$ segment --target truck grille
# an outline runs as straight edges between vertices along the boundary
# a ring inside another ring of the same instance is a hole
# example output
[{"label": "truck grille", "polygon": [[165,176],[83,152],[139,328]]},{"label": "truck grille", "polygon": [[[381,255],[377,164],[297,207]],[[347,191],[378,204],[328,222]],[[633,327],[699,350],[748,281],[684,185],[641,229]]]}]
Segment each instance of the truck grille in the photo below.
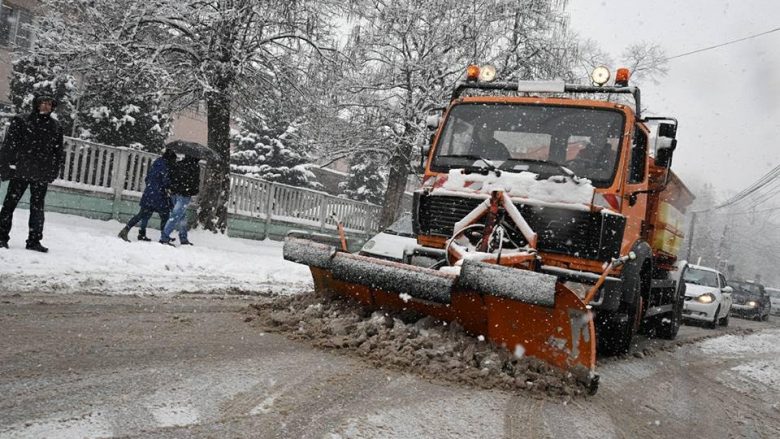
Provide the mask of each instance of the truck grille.
[{"label": "truck grille", "polygon": [[[538,246],[540,251],[567,255],[608,262],[609,258],[618,257],[625,227],[625,217],[618,215],[612,215],[554,207],[535,206],[515,203],[530,226],[539,236]],[[452,236],[455,223],[460,220],[481,203],[481,199],[460,197],[431,195],[418,192],[415,196],[415,233],[425,235]],[[511,232],[513,241],[526,243],[518,231]]]}]

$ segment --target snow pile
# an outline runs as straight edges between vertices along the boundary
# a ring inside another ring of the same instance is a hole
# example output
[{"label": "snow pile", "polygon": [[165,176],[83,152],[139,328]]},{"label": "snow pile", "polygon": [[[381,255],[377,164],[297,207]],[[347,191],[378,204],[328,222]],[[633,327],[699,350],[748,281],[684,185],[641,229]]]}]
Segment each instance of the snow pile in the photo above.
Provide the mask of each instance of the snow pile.
[{"label": "snow pile", "polygon": [[485,388],[523,389],[533,393],[567,397],[586,394],[586,389],[572,376],[531,357],[518,356],[484,341],[484,337],[471,337],[457,324],[438,323],[431,317],[401,320],[381,312],[367,313],[355,304],[335,297],[329,299],[313,294],[298,295],[267,298],[253,305],[247,320],[266,331],[285,333],[291,338],[309,340],[315,345],[361,356],[376,366],[397,369],[430,378],[447,380]]},{"label": "snow pile", "polygon": [[577,183],[570,178],[560,176],[553,176],[546,180],[537,180],[537,174],[529,172],[514,173],[510,172],[502,172],[499,177],[492,173],[485,175],[475,173],[465,174],[460,169],[450,170],[442,190],[480,194],[488,194],[496,190],[504,191],[514,198],[524,198],[551,203],[588,204],[592,201],[594,188],[587,179],[579,179]]},{"label": "snow pile", "polygon": [[[768,389],[777,389],[780,385],[780,329],[772,329],[746,336],[739,336],[729,335],[701,342],[700,348],[707,354],[738,359],[747,361],[731,368],[730,371],[738,377],[741,382],[760,391],[764,391]],[[730,386],[740,389],[742,385],[727,377],[720,380]]]},{"label": "snow pile", "polygon": [[737,357],[741,357],[747,354],[757,354],[761,353],[780,354],[780,330],[775,329],[760,332],[746,336],[728,335],[704,341],[700,346],[705,353]]},{"label": "snow pile", "polygon": [[136,228],[130,231],[131,243],[118,239],[117,234],[123,225],[115,221],[92,220],[74,216],[47,212],[43,244],[50,248],[50,253],[42,254],[24,249],[27,230],[28,210],[17,209],[11,234],[10,249],[0,249],[0,294],[8,294],[30,292],[118,294],[166,294],[180,292],[264,293],[272,290],[278,293],[292,293],[311,290],[312,282],[308,267],[282,260],[282,242],[243,240],[199,230],[191,231],[189,238],[196,245],[175,247],[158,244],[159,231],[152,229],[147,230],[152,242],[135,242]]}]

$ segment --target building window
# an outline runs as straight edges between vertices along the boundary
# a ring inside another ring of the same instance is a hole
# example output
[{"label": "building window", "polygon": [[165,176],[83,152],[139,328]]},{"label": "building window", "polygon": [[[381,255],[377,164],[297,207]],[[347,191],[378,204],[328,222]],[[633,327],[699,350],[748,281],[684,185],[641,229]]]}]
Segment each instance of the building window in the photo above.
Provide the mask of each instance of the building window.
[{"label": "building window", "polygon": [[28,11],[13,5],[3,4],[0,8],[0,46],[9,46],[24,49],[30,49],[32,42],[32,37],[31,30],[33,19],[33,15]]}]

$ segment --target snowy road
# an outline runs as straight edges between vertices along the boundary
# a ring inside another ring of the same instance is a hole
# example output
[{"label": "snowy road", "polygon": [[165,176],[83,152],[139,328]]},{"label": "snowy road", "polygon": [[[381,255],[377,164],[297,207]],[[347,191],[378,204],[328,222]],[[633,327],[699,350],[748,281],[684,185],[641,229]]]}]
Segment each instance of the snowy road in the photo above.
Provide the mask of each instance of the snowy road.
[{"label": "snowy road", "polygon": [[[79,437],[252,437],[283,438],[616,437],[780,437],[780,330],[777,319],[765,324],[735,319],[727,330],[684,327],[680,338],[689,341],[716,334],[720,336],[666,350],[660,344],[644,343],[652,353],[646,358],[630,357],[601,363],[602,384],[597,396],[569,401],[427,380],[412,374],[372,367],[358,358],[317,349],[277,334],[264,333],[245,321],[248,304],[259,299],[230,296],[200,296],[154,297],[26,294],[0,296],[0,438]],[[725,334],[744,332],[744,327],[758,330],[748,336]]]}]

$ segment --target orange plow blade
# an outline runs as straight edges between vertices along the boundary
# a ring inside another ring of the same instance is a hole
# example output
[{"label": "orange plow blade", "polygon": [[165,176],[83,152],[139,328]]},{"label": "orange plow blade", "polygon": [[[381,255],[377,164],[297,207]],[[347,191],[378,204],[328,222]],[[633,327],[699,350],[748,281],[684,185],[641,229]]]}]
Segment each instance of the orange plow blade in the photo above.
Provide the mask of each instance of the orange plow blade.
[{"label": "orange plow blade", "polygon": [[591,312],[577,295],[552,276],[525,270],[468,260],[464,261],[459,274],[452,274],[430,269],[341,252],[334,247],[296,238],[289,238],[285,241],[284,254],[285,259],[311,266],[316,292],[334,294],[353,299],[368,308],[399,312],[413,312],[434,317],[441,320],[458,322],[466,331],[474,335],[482,335],[495,344],[505,347],[517,356],[528,355],[570,372],[594,393],[598,384],[598,377],[594,372],[596,356],[595,330]]}]

